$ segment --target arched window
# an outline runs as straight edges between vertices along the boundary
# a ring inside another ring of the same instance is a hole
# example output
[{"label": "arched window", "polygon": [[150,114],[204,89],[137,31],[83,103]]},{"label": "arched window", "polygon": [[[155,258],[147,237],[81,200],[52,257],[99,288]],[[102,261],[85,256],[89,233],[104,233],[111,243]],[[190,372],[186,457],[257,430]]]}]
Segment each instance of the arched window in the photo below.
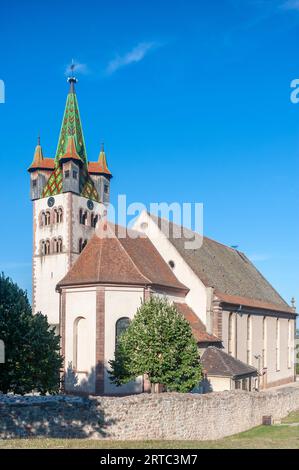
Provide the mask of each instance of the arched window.
[{"label": "arched window", "polygon": [[54,237],[52,244],[53,249],[53,253],[57,253],[58,251],[57,239],[55,238]]},{"label": "arched window", "polygon": [[54,223],[58,223],[58,212],[56,208],[53,210],[54,222]]},{"label": "arched window", "polygon": [[115,347],[117,347],[119,339],[121,335],[129,326],[131,320],[127,317],[123,317],[119,319],[118,319],[116,323],[115,332]]},{"label": "arched window", "polygon": [[229,314],[228,323],[228,354],[233,355],[234,355],[234,344],[235,346],[234,337],[234,314],[232,313]]},{"label": "arched window", "polygon": [[251,366],[252,358],[252,319],[251,315],[248,315],[247,318],[247,364],[250,364]]},{"label": "arched window", "polygon": [[63,245],[62,238],[58,238],[57,243],[57,253],[62,253],[63,249]]},{"label": "arched window", "polygon": [[79,215],[80,224],[85,225],[87,225],[87,211],[84,211],[81,209],[80,208]]},{"label": "arched window", "polygon": [[94,229],[96,227],[98,220],[98,215],[95,215],[93,212],[91,215],[91,225]]},{"label": "arched window", "polygon": [[46,226],[50,225],[51,221],[51,216],[50,211],[46,211],[45,216],[45,224]]},{"label": "arched window", "polygon": [[280,323],[279,318],[277,318],[276,323],[276,370],[279,371],[280,369]]},{"label": "arched window", "polygon": [[79,240],[79,253],[81,253],[87,244],[88,240],[87,239],[83,240],[81,237]]},{"label": "arched window", "polygon": [[78,372],[86,372],[89,368],[88,359],[86,353],[86,347],[89,341],[88,335],[87,322],[84,317],[77,317],[74,322],[73,331],[73,365],[74,369]]},{"label": "arched window", "polygon": [[45,255],[49,255],[50,253],[50,240],[46,240],[45,245]]},{"label": "arched window", "polygon": [[42,212],[41,215],[41,224],[43,227],[46,223],[46,219],[45,212]]},{"label": "arched window", "polygon": [[63,209],[61,208],[59,208],[57,212],[57,223],[62,223],[63,221]]},{"label": "arched window", "polygon": [[46,248],[45,250],[46,244],[44,240],[42,240],[41,243],[41,254],[44,255],[46,254]]},{"label": "arched window", "polygon": [[267,366],[267,317],[263,317],[263,348],[262,352],[263,368],[266,368]]}]

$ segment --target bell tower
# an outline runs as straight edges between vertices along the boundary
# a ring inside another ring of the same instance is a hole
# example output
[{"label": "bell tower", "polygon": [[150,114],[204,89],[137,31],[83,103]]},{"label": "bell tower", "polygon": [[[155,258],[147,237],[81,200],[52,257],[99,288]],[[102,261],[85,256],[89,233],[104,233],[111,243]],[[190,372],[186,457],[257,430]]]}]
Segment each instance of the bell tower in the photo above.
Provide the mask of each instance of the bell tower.
[{"label": "bell tower", "polygon": [[34,154],[33,162],[28,170],[30,174],[30,194],[33,205],[33,244],[32,277],[32,301],[34,313],[40,312],[47,315],[49,323],[58,327],[59,321],[59,295],[56,291],[56,285],[66,274],[86,245],[93,234],[109,203],[111,173],[108,169],[105,152],[102,148],[97,162],[88,162],[79,109],[75,88],[76,79],[73,75],[68,80],[70,86],[66,102],[55,158],[45,158],[43,152],[39,138]]}]

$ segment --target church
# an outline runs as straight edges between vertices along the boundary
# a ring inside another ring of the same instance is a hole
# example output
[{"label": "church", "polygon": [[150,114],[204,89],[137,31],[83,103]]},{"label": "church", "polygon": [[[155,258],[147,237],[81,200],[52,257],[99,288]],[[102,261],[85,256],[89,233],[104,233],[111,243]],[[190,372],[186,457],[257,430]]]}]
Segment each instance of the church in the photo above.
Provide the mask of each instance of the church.
[{"label": "church", "polygon": [[[117,387],[109,381],[109,362],[113,357],[119,336],[128,326],[140,305],[152,295],[166,297],[189,322],[198,345],[204,372],[204,379],[196,391],[203,392],[239,389],[250,390],[267,388],[295,381],[294,347],[296,315],[294,304],[290,307],[242,252],[196,233],[145,211],[141,213],[129,231],[107,222],[112,174],[108,167],[104,146],[100,149],[98,161],[88,161],[75,86],[77,79],[71,77],[55,158],[45,158],[39,140],[36,147],[32,163],[28,170],[30,175],[30,191],[33,209],[32,312],[42,312],[61,337],[61,353],[64,359],[63,384],[65,392],[101,395],[120,395],[150,391],[150,385],[146,376],[138,378],[129,384]],[[186,240],[201,237],[200,249],[188,249]]]}]

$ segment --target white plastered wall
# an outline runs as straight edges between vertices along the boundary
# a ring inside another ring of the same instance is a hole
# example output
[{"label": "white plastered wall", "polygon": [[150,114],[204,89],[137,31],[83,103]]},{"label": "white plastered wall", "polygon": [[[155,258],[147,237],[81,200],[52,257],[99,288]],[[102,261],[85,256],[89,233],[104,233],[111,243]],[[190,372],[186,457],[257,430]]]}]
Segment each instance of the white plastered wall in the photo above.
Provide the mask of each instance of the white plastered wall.
[{"label": "white plastered wall", "polygon": [[[63,207],[63,222],[58,224],[52,224],[48,226],[40,226],[40,215],[42,211],[53,210],[53,208],[49,208],[47,204],[48,198],[43,198],[33,202],[35,224],[34,225],[35,232],[34,237],[35,242],[33,249],[33,287],[34,313],[40,312],[46,315],[50,324],[59,324],[59,296],[55,291],[56,285],[67,272],[68,268],[68,257],[67,253],[68,237],[68,228],[69,218],[66,210],[67,204],[67,194],[60,194],[55,197],[55,207]],[[42,256],[40,251],[41,241],[49,239],[50,241],[55,237],[61,237],[63,241],[63,253]]]},{"label": "white plastered wall", "polygon": [[[87,199],[81,196],[70,193],[54,195],[55,203],[53,207],[49,208],[47,203],[49,198],[42,198],[33,202],[34,223],[33,225],[34,235],[33,258],[33,299],[34,313],[41,311],[43,314],[47,315],[49,323],[57,325],[59,322],[59,295],[56,291],[56,285],[66,274],[79,255],[79,238],[90,240],[96,229],[88,225],[80,225],[79,212],[81,208],[88,211],[89,217],[89,222],[91,213],[102,215],[105,207],[102,203],[93,202],[94,206],[92,211],[88,210],[87,205]],[[61,236],[63,243],[63,252],[58,254],[51,254],[43,256],[40,251],[40,244],[42,240],[52,240]],[[47,226],[40,226],[40,214],[44,211],[52,211],[58,207],[63,207],[63,221],[60,223],[52,223]]]},{"label": "white plastered wall", "polygon": [[208,378],[211,389],[211,391],[216,392],[228,391],[231,390],[232,384],[232,382],[230,378],[228,377],[213,377],[209,376]]},{"label": "white plastered wall", "polygon": [[[251,365],[262,372],[263,366],[262,354],[265,346],[266,352],[266,361],[267,371],[265,383],[269,384],[275,382],[293,377],[294,373],[294,335],[295,321],[290,319],[291,331],[291,340],[289,345],[289,320],[286,318],[279,318],[280,332],[279,348],[280,352],[279,370],[277,370],[276,357],[276,322],[278,317],[266,315],[266,340],[264,345],[263,334],[263,315],[257,315],[251,314],[252,328],[251,355]],[[236,349],[233,355],[247,364],[247,323],[248,313],[233,313],[235,323],[237,327],[236,332]],[[224,350],[228,353],[228,335],[229,311],[223,311],[222,329]],[[289,364],[288,356],[290,352],[291,361]],[[264,380],[261,378],[261,385]]]},{"label": "white plastered wall", "polygon": [[117,394],[138,393],[142,392],[143,386],[143,381],[141,377],[128,384],[118,387],[110,382],[109,375],[107,371],[109,368],[109,360],[114,359],[115,347],[116,321],[123,317],[127,317],[133,319],[144,298],[143,288],[106,287],[105,292],[105,386],[104,388],[105,394]]},{"label": "white plastered wall", "polygon": [[[66,299],[65,312],[66,316],[65,331],[65,360],[66,382],[66,389],[69,391],[78,391],[88,393],[94,393],[95,389],[96,344],[96,287],[83,287],[79,289],[74,288],[66,290]],[[81,317],[85,320],[84,328],[86,328],[85,335],[88,339],[84,347],[80,351],[85,356],[80,358],[80,362],[85,364],[85,371],[71,372],[74,366],[75,354],[75,340],[74,336],[75,320]]]}]

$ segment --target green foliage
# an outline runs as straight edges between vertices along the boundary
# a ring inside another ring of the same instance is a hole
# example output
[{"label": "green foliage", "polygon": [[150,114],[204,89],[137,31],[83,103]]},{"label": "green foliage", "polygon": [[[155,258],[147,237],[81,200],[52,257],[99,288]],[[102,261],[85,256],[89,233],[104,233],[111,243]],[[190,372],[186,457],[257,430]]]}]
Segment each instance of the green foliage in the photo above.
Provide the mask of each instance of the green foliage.
[{"label": "green foliage", "polygon": [[202,375],[197,345],[192,333],[190,325],[174,306],[170,304],[166,300],[154,297],[144,303],[138,310],[128,329],[121,336],[115,354],[115,360],[110,361],[111,371],[111,381],[119,385],[124,384],[143,374],[147,374],[151,384],[162,384],[168,391],[189,392],[200,382]]},{"label": "green foliage", "polygon": [[4,393],[10,392],[23,394],[35,391],[42,393],[56,393],[59,389],[59,371],[62,364],[62,360],[59,354],[59,337],[54,334],[54,328],[50,329],[47,318],[40,313],[33,315],[26,293],[2,273],[0,277],[0,338],[5,342],[5,363],[0,365],[0,390]]}]

